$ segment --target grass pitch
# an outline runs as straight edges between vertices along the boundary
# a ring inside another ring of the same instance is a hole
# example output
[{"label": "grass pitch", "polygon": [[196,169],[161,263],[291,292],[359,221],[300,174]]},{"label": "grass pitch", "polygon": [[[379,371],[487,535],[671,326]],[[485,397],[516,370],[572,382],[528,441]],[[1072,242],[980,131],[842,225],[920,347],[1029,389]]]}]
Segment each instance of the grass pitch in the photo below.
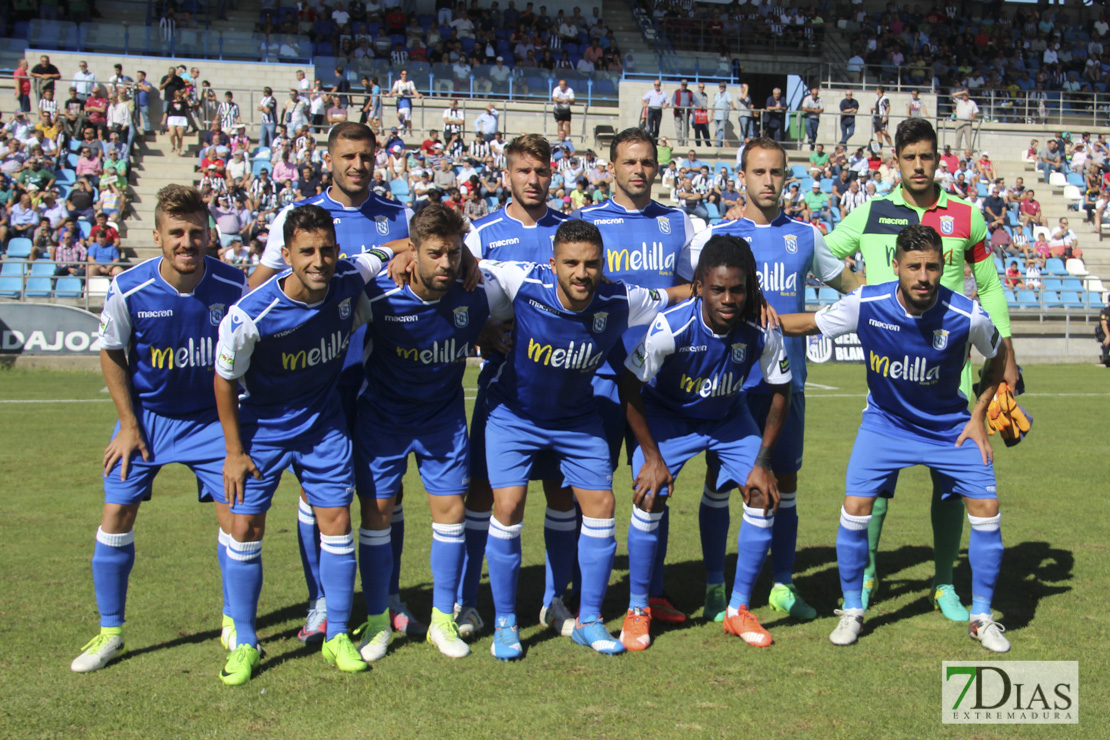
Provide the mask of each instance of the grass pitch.
[{"label": "grass pitch", "polygon": [[[0,615],[0,734],[6,737],[365,736],[465,737],[658,736],[855,737],[1105,737],[1109,672],[1107,665],[1110,520],[1106,517],[1107,459],[1104,427],[1110,408],[1109,372],[1096,366],[1028,367],[1025,406],[1036,418],[1034,432],[1016,449],[995,446],[1006,553],[994,606],[1014,646],[1002,660],[1079,660],[1079,726],[944,726],[940,720],[941,661],[994,659],[933,609],[928,598],[932,568],[928,476],[922,468],[903,473],[880,548],[882,585],[857,646],[839,649],[827,642],[839,593],[834,544],[845,468],[863,405],[864,372],[861,366],[816,366],[810,371],[806,457],[799,488],[800,533],[796,583],[821,616],[805,624],[782,618],[767,607],[768,576],[758,584],[753,609],[776,638],[770,649],[754,649],[700,619],[704,585],[697,526],[703,464],[699,458],[682,471],[674,498],[666,588],[695,617],[683,628],[658,631],[649,651],[607,659],[531,624],[539,611],[543,577],[543,496],[535,489],[527,507],[519,607],[526,658],[515,664],[498,663],[489,655],[490,633],[475,642],[470,658],[450,662],[430,645],[397,638],[389,655],[365,674],[342,675],[295,639],[306,598],[296,544],[296,487],[288,476],[275,498],[266,538],[259,632],[266,655],[261,673],[245,687],[227,688],[216,677],[226,657],[218,642],[220,601],[214,513],[196,502],[194,480],[183,466],[164,469],[136,525],[137,557],[128,601],[127,656],[103,671],[75,676],[67,666],[98,628],[89,563],[102,502],[99,462],[116,416],[97,373],[0,371],[0,472],[5,483],[0,512]],[[402,595],[421,618],[431,611],[430,519],[414,469],[405,480],[407,533],[402,575]],[[618,632],[628,594],[625,540],[630,507],[630,474],[624,467],[616,475],[618,555],[605,607],[611,630]],[[966,531],[955,586],[969,602]],[[740,506],[734,494],[727,577],[731,583]],[[489,624],[493,607],[484,581],[480,607]],[[359,595],[353,624],[363,617]]]}]

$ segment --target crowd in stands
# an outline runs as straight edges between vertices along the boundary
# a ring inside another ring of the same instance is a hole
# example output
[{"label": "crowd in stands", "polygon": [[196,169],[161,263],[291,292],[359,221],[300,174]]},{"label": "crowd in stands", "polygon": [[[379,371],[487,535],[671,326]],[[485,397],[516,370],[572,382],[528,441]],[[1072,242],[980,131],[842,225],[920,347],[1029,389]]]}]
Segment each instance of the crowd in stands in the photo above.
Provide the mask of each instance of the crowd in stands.
[{"label": "crowd in stands", "polygon": [[71,74],[64,75],[44,54],[32,68],[22,59],[15,75],[16,112],[0,127],[0,243],[9,259],[52,260],[56,263],[55,275],[112,275],[123,269],[117,225],[128,211],[128,182],[135,125],[140,119],[139,98],[149,95],[149,85],[125,75],[121,64],[115,64],[115,73],[107,80],[98,80],[83,60]]},{"label": "crowd in stands", "polygon": [[824,28],[825,17],[829,16],[829,3],[812,2],[806,7],[768,0],[738,0],[729,4],[713,3],[696,4],[691,0],[640,0],[640,5],[650,16],[654,25],[676,48],[718,53],[716,76],[734,76],[732,54],[769,46],[788,48],[795,54],[819,50]]},{"label": "crowd in stands", "polygon": [[[1110,13],[1102,9],[1093,24],[1078,23],[1077,13],[1094,12],[1061,5],[1004,3],[999,1],[969,4],[967,8],[951,0],[931,6],[888,3],[884,11],[869,14],[858,5],[843,15],[860,31],[852,43],[849,71],[872,81],[933,86],[942,91],[968,90],[986,109],[986,115],[997,120],[1044,122],[1063,93],[1073,110],[1090,110],[1094,104],[1093,93],[1106,91],[1110,67]],[[942,98],[940,114],[947,115],[951,109],[947,98]]]}]

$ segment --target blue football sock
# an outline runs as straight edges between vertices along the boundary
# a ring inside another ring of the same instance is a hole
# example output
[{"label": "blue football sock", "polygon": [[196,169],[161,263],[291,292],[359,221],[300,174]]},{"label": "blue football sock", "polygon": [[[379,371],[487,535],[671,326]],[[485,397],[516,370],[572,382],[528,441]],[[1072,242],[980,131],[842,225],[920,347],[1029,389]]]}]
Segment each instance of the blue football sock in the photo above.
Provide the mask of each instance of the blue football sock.
[{"label": "blue football sock", "polygon": [[[376,530],[359,529],[358,555],[361,583],[368,616],[380,615],[388,610],[388,587],[392,566],[393,552],[390,541],[391,529]],[[328,598],[330,608],[330,594]]]},{"label": "blue football sock", "polygon": [[601,616],[601,607],[606,593],[615,555],[617,544],[615,537],[615,518],[602,519],[583,516],[581,533],[578,544],[578,557],[582,575],[582,583],[579,613],[579,621],[583,623],[598,620]]},{"label": "blue football sock", "polygon": [[582,583],[582,577],[577,550],[578,546],[578,540],[581,532],[582,522],[582,515],[581,508],[576,498],[574,502],[575,510],[575,538],[572,545],[573,551],[571,559],[572,563],[571,582],[568,598],[573,601],[580,599]]},{"label": "blue football sock", "polygon": [[235,624],[238,644],[257,647],[256,623],[258,602],[263,580],[263,573],[261,555],[263,541],[239,542],[233,536],[229,541],[227,551],[227,567],[228,585],[232,616]]},{"label": "blue football sock", "polygon": [[122,627],[125,620],[125,609],[129,575],[135,561],[134,534],[133,530],[125,533],[109,534],[98,528],[93,558],[91,563],[94,583],[94,589],[101,620],[101,627]]},{"label": "blue football sock", "polygon": [[775,583],[791,584],[795,562],[798,526],[798,518],[796,504],[796,492],[780,492],[781,498],[778,510],[775,514],[771,546],[771,566]]},{"label": "blue football sock", "polygon": [[453,613],[456,591],[458,587],[465,549],[465,524],[461,522],[456,524],[432,523],[433,535],[430,556],[430,567],[433,579],[433,607],[448,615]]},{"label": "blue football sock", "polygon": [[490,518],[493,511],[478,512],[467,509],[465,513],[465,554],[457,597],[458,603],[463,606],[476,607],[479,588],[488,535]]},{"label": "blue football sock", "polygon": [[748,606],[750,602],[750,597],[756,581],[762,569],[771,542],[775,516],[771,513],[765,517],[762,509],[745,506],[737,543],[738,553],[736,571],[729,606],[735,609]]},{"label": "blue football sock", "polygon": [[231,617],[227,580],[225,575],[226,557],[226,549],[231,534],[224,532],[221,527],[218,531],[218,563],[220,569],[223,599],[222,614]]},{"label": "blue football sock", "polygon": [[851,516],[842,508],[836,546],[839,574],[844,597],[843,608],[848,609],[863,609],[861,594],[865,568],[868,562],[868,526],[872,515],[860,516]]},{"label": "blue football sock", "polygon": [[664,592],[664,568],[669,538],[669,505],[662,512],[657,531],[658,541],[656,546],[649,590],[649,595],[653,597],[662,596]]},{"label": "blue football sock", "polygon": [[543,598],[543,606],[550,606],[552,599],[556,597],[562,598],[570,580],[576,553],[576,514],[574,510],[566,511],[558,511],[547,507],[544,525],[545,557],[545,588]]},{"label": "blue football sock", "polygon": [[491,517],[486,552],[490,585],[497,618],[510,617],[515,618],[515,611],[518,580],[522,559],[521,540],[522,522],[515,525],[505,525],[498,521],[496,517]]},{"label": "blue football sock", "polygon": [[392,567],[390,574],[389,587],[388,592],[389,596],[399,595],[399,582],[405,531],[403,506],[397,505],[392,512],[391,527]]},{"label": "blue football sock", "polygon": [[971,528],[969,547],[969,559],[972,571],[972,615],[991,614],[991,604],[995,587],[999,573],[1004,549],[1000,529],[1000,514],[990,517],[979,517],[968,515]]},{"label": "blue football sock", "polygon": [[320,564],[320,552],[319,548],[320,534],[313,509],[303,498],[298,498],[298,541],[304,575],[307,588],[309,601],[313,603],[319,598],[325,595],[321,587]]},{"label": "blue football sock", "polygon": [[652,568],[658,561],[656,554],[660,541],[661,520],[665,519],[665,512],[654,513],[646,512],[634,505],[628,532],[627,544],[629,568],[629,585],[630,591],[629,608],[648,608],[649,591],[652,580]]},{"label": "blue football sock", "polygon": [[336,636],[347,632],[353,602],[354,582],[357,566],[353,532],[342,535],[321,535],[321,546],[320,565],[321,579],[327,598],[327,631],[326,638],[329,640]]},{"label": "blue football sock", "polygon": [[729,503],[730,491],[715,492],[706,487],[703,491],[699,512],[699,521],[702,551],[707,585],[723,585],[725,581],[724,576],[724,566],[730,520]]}]

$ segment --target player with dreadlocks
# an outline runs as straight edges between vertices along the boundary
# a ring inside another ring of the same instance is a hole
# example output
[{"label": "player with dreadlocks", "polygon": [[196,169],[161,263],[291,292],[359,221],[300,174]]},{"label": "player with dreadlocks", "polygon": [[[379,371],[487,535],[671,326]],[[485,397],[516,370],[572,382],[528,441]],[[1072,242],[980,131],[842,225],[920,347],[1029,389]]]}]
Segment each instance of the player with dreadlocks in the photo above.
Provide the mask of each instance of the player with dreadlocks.
[{"label": "player with dreadlocks", "polygon": [[[771,645],[772,638],[746,607],[770,545],[772,528],[780,497],[771,465],[772,452],[789,407],[791,372],[781,333],[758,325],[762,300],[753,255],[745,239],[721,234],[710,239],[701,251],[694,277],[694,297],[660,314],[626,361],[619,387],[628,422],[638,445],[633,455],[634,505],[628,536],[630,600],[620,639],[629,650],[644,650],[651,644],[648,588],[658,540],[658,527],[667,496],[685,462],[703,451],[713,451],[721,463],[715,489],[726,492],[739,485],[744,499],[744,515],[738,538],[739,557],[732,594],[723,623],[724,631],[757,646]],[[745,403],[740,389],[757,362],[774,395],[762,434]],[[702,543],[706,569],[724,572],[725,540]]]}]

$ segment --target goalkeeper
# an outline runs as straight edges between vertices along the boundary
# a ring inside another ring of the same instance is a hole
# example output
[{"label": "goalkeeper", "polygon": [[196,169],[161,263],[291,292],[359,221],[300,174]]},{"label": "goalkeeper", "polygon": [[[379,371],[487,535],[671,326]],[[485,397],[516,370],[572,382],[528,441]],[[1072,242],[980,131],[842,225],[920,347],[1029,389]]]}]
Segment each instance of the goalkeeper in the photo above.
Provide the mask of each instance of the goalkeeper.
[{"label": "goalkeeper", "polygon": [[[987,227],[978,208],[945,192],[933,181],[938,162],[936,131],[926,119],[907,119],[897,126],[894,143],[901,182],[889,195],[873,199],[852,211],[825,239],[833,254],[841,259],[862,251],[869,285],[896,279],[891,264],[897,236],[906,227],[918,223],[931,226],[943,237],[943,273],[940,284],[958,293],[962,291],[964,262],[971,264],[978,288],[978,299],[992,318],[1007,348],[1004,379],[1011,389],[1016,387],[1019,374],[1010,337],[1009,314],[1002,287],[985,241]],[[970,615],[953,588],[953,570],[962,539],[964,512],[959,497],[943,499],[937,476],[933,474],[932,518],[935,570],[933,585],[933,604],[951,621],[967,621]],[[862,599],[865,606],[878,586],[876,555],[888,504],[886,496],[876,499],[868,532],[869,559],[865,572]],[[961,392],[969,399],[973,398],[970,361],[964,365]],[[884,492],[888,498],[892,490]]]}]

